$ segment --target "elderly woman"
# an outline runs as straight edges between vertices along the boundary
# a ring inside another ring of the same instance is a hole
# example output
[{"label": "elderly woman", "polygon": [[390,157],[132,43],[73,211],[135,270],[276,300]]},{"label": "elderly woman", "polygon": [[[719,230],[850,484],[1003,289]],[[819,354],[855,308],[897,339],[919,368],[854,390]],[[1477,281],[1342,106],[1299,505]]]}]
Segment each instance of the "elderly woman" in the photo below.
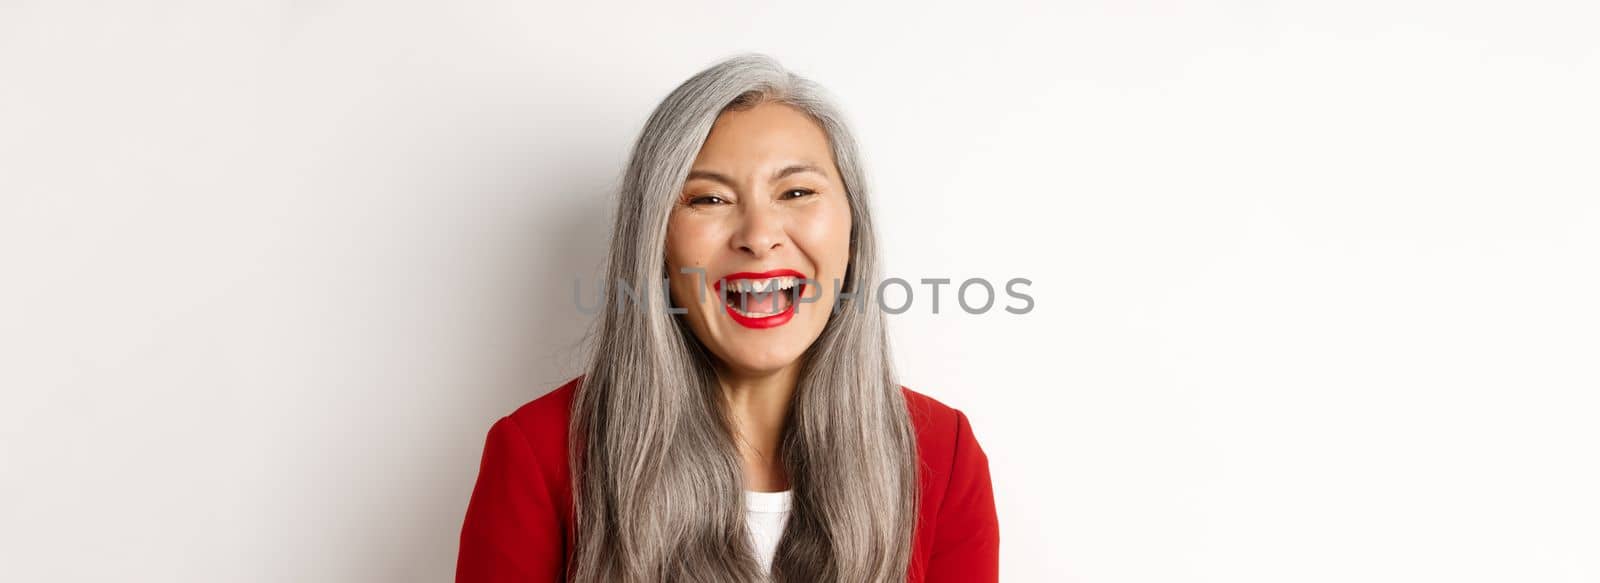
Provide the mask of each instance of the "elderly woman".
[{"label": "elderly woman", "polygon": [[818,86],[761,55],[741,55],[698,73],[671,92],[648,119],[633,149],[621,188],[606,270],[608,287],[635,291],[606,294],[585,373],[492,424],[461,534],[457,581],[602,582],[989,582],[998,580],[998,529],[987,459],[963,413],[897,383],[891,367],[884,311],[868,293],[879,276],[879,255],[863,169],[850,131]]}]

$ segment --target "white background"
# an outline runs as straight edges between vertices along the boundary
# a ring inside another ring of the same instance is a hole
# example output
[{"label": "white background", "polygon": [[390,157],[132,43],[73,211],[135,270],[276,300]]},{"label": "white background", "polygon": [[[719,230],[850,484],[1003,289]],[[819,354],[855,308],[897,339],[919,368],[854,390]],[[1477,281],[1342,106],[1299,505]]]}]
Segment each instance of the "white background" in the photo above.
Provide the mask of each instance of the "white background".
[{"label": "white background", "polygon": [[453,575],[457,534],[491,421],[575,375],[583,317],[572,308],[571,281],[596,275],[614,191],[631,140],[657,101],[687,76],[736,51],[765,51],[834,91],[863,141],[892,276],[1033,280],[1033,313],[966,315],[945,294],[934,316],[924,286],[911,313],[890,318],[904,383],[967,412],[993,466],[1007,582],[1600,582],[1600,151],[1600,13],[1591,2],[1088,2],[860,7],[855,3],[667,2],[35,2],[0,2],[0,580],[13,581],[446,581]]}]

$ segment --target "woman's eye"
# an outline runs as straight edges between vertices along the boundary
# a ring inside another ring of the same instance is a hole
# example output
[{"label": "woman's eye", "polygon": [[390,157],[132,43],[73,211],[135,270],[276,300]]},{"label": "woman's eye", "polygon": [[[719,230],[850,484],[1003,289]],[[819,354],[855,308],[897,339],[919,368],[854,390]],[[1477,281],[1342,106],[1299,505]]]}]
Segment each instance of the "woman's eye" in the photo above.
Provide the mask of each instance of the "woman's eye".
[{"label": "woman's eye", "polygon": [[[797,188],[789,190],[784,193],[784,198],[797,198],[813,194],[816,192],[808,189]],[[788,196],[796,193],[800,193],[794,196]]]},{"label": "woman's eye", "polygon": [[727,201],[716,195],[704,195],[692,198],[688,201],[690,205],[695,206],[703,204],[719,204]]}]

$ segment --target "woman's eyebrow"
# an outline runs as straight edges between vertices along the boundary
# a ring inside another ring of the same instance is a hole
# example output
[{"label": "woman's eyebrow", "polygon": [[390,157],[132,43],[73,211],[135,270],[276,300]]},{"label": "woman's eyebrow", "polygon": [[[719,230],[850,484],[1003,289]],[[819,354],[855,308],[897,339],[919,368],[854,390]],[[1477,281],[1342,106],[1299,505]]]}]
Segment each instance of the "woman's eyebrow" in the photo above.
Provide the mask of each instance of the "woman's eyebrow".
[{"label": "woman's eyebrow", "polygon": [[772,180],[776,181],[790,175],[802,172],[812,172],[820,175],[826,178],[827,176],[825,172],[813,165],[809,164],[792,164],[777,171],[772,175]]},{"label": "woman's eyebrow", "polygon": [[[788,165],[774,172],[769,180],[775,181],[791,175],[803,172],[813,172],[826,178],[827,174],[815,165],[805,163]],[[731,187],[735,185],[735,181],[723,174],[709,170],[691,170],[685,180],[702,179],[715,181]]]},{"label": "woman's eyebrow", "polygon": [[710,180],[718,182],[730,187],[734,187],[734,181],[726,176],[717,172],[706,170],[691,170],[687,176],[687,180],[702,179]]}]

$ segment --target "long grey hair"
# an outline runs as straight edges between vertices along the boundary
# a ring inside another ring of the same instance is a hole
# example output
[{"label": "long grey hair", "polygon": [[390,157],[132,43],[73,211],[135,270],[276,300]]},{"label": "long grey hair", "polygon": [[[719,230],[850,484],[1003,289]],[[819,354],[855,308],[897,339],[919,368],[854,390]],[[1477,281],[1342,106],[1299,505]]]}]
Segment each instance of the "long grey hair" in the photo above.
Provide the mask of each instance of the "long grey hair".
[{"label": "long grey hair", "polygon": [[577,535],[568,574],[577,582],[745,582],[761,580],[760,568],[747,541],[741,464],[710,353],[656,291],[666,277],[665,240],[669,215],[693,161],[720,113],[771,100],[809,114],[827,133],[853,219],[850,262],[841,292],[855,294],[830,317],[819,337],[807,350],[779,448],[794,493],[791,513],[771,567],[773,582],[904,582],[908,570],[919,502],[916,442],[905,401],[892,369],[883,310],[866,293],[879,278],[879,254],[862,167],[853,136],[821,87],[760,54],[742,54],[713,65],[682,83],[658,105],[637,138],[621,185],[606,268],[606,286],[627,286],[632,292],[608,293],[591,335],[592,357],[574,398],[570,439]]}]

